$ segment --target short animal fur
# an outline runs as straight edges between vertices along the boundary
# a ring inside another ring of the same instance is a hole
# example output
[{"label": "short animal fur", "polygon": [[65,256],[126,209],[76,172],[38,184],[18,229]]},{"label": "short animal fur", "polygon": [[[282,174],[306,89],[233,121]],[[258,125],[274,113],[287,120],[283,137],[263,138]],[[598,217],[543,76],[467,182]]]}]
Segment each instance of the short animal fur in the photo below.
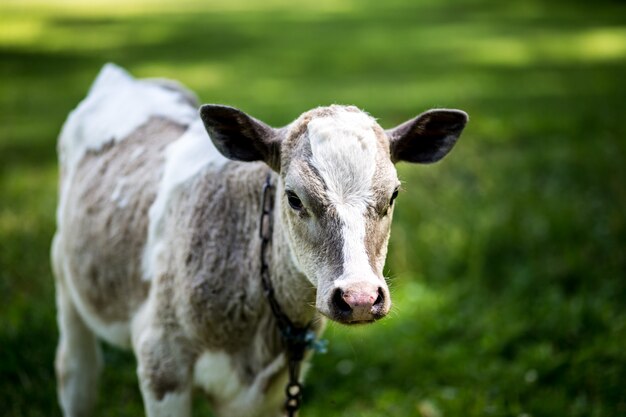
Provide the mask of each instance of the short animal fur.
[{"label": "short animal fur", "polygon": [[203,105],[198,112],[193,94],[175,83],[162,80],[136,80],[121,69],[109,64],[104,68],[83,102],[70,114],[59,139],[61,180],[57,230],[52,247],[60,336],[56,360],[59,398],[64,416],[90,416],[96,396],[97,380],[102,364],[97,338],[134,351],[138,362],[138,376],[147,416],[190,416],[192,386],[203,388],[217,416],[281,416],[287,370],[280,335],[261,288],[258,233],[262,186],[268,172],[276,186],[270,273],[278,302],[293,322],[303,325],[313,320],[315,332],[321,333],[326,318],[345,324],[369,323],[386,316],[392,302],[382,273],[395,199],[400,184],[393,164],[402,161],[431,164],[449,153],[468,120],[466,113],[456,110],[431,110],[385,132],[373,118],[355,107],[334,105],[309,110],[283,128],[272,128],[237,109],[219,105]]}]

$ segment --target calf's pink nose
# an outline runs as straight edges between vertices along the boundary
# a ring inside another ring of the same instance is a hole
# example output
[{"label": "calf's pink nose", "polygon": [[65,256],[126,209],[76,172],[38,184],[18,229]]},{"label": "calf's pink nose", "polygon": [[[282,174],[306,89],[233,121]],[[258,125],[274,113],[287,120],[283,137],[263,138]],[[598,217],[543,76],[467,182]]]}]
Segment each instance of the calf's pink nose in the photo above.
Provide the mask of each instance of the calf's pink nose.
[{"label": "calf's pink nose", "polygon": [[382,287],[368,284],[362,284],[360,285],[355,285],[345,288],[337,288],[333,295],[331,306],[334,315],[338,321],[345,323],[369,322],[380,318],[387,314],[387,310],[385,300],[385,293]]},{"label": "calf's pink nose", "polygon": [[375,301],[379,293],[348,291],[342,294],[343,299],[353,310],[356,308],[361,308],[370,309],[374,305]]}]

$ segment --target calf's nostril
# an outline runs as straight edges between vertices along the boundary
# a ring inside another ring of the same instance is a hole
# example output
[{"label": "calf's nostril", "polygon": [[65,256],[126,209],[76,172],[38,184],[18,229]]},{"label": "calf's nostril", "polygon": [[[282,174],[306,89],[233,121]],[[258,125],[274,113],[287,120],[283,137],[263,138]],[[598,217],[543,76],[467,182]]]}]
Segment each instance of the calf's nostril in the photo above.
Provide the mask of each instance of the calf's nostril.
[{"label": "calf's nostril", "polygon": [[344,293],[341,289],[337,289],[334,293],[333,298],[332,300],[333,304],[338,311],[344,313],[348,313],[352,312],[352,307],[345,301],[344,297]]},{"label": "calf's nostril", "polygon": [[373,306],[374,307],[382,306],[384,303],[384,295],[383,291],[381,287],[379,287],[377,293],[378,294]]}]

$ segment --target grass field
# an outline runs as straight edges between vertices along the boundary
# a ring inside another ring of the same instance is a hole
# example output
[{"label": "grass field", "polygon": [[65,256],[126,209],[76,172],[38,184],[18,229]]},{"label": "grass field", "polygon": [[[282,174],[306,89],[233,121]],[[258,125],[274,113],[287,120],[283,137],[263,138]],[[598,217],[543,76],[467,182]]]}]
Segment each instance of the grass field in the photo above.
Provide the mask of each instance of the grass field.
[{"label": "grass field", "polygon": [[[176,78],[197,92],[202,101],[235,105],[272,124],[283,125],[311,107],[333,103],[355,104],[374,115],[388,128],[430,107],[456,107],[467,111],[472,119],[453,154],[436,166],[399,166],[405,189],[398,201],[388,261],[395,308],[390,318],[368,328],[350,329],[333,324],[328,328],[329,353],[316,357],[306,385],[303,417],[446,416],[625,416],[626,408],[626,4],[616,1],[584,2],[455,0],[437,1],[320,0],[303,4],[287,0],[161,1],[3,0],[0,4],[0,414],[8,416],[57,416],[58,410],[52,364],[57,336],[53,284],[48,259],[56,199],[56,137],[67,113],[80,101],[103,63],[114,61],[139,76]],[[108,348],[97,416],[140,416],[143,412],[131,354]],[[196,398],[196,416],[212,415],[202,398]]]}]

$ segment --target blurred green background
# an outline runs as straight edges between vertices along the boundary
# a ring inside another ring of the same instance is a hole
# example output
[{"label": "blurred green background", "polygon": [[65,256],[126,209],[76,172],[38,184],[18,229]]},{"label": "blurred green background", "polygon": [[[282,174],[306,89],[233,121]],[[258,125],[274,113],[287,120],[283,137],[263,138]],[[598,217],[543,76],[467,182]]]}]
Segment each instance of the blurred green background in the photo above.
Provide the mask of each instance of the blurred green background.
[{"label": "blurred green background", "polygon": [[[399,166],[405,190],[399,198],[387,266],[395,304],[391,317],[375,325],[357,329],[329,325],[330,352],[316,357],[307,381],[303,416],[517,416],[626,416],[626,79],[626,3],[610,2],[447,0],[315,0],[141,1],[3,0],[0,4],[0,414],[8,416],[59,416],[52,365],[57,336],[53,284],[48,259],[56,201],[56,137],[67,113],[79,102],[104,62],[116,62],[140,77],[174,77],[196,91],[203,102],[232,104],[274,125],[286,124],[306,109],[332,103],[354,104],[373,114],[387,128],[433,106],[465,109],[472,119],[454,152],[434,166]],[[97,416],[138,416],[143,414],[132,354],[105,348],[106,365]],[[203,398],[196,398],[196,415],[211,416]]]}]

